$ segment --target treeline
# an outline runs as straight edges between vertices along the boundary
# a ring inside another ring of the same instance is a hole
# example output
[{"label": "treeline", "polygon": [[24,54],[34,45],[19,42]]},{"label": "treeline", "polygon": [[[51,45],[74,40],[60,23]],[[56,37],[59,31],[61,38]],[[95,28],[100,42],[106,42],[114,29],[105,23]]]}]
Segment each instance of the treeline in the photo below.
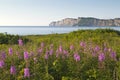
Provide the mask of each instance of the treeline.
[{"label": "treeline", "polygon": [[22,36],[16,35],[12,35],[5,33],[0,33],[0,44],[18,44],[18,40],[21,39],[22,39],[24,43],[28,42],[29,40],[26,38]]}]

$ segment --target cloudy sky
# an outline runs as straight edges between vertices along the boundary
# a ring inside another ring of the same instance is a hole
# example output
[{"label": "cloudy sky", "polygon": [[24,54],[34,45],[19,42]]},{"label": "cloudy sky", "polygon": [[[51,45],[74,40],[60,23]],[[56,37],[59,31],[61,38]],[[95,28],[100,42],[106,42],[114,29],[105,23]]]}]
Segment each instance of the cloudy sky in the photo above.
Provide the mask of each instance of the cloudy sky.
[{"label": "cloudy sky", "polygon": [[0,0],[0,26],[47,26],[52,21],[61,20],[61,19],[69,17],[69,18],[86,17],[106,18],[105,19],[120,17],[120,0]]}]

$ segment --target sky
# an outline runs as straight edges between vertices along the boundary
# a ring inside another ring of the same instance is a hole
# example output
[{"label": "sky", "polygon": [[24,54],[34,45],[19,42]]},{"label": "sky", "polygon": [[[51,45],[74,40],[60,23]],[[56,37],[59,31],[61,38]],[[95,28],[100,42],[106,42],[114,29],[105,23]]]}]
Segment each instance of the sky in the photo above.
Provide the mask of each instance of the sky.
[{"label": "sky", "polygon": [[0,26],[48,26],[50,22],[60,20],[66,18],[70,18],[87,17],[93,17],[103,19],[119,18],[118,17],[120,18],[120,0],[0,0]]}]

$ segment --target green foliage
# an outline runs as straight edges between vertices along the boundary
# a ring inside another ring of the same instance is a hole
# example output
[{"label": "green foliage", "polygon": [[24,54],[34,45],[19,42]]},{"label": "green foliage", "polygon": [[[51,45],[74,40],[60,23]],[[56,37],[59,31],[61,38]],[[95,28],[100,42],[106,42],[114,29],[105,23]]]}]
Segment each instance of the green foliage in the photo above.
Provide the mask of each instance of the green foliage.
[{"label": "green foliage", "polygon": [[[120,55],[120,32],[118,31],[113,30],[109,29],[97,29],[95,30],[82,30],[74,31],[70,33],[66,34],[60,34],[40,35],[20,36],[16,35],[2,34],[0,34],[0,43],[1,41],[0,48],[0,55],[4,51],[6,54],[5,64],[4,68],[0,69],[1,74],[0,75],[0,80],[115,80],[120,79],[120,61],[119,63]],[[57,51],[60,45],[62,45],[63,50],[67,50],[69,55],[65,56],[64,52],[59,53],[59,57],[56,57]],[[13,75],[10,74],[10,69],[11,63],[15,65],[17,69],[17,74],[13,76]],[[30,70],[30,74],[31,74],[30,78],[24,78],[24,68],[27,66]],[[46,52],[50,50],[51,48],[51,44],[53,44],[53,54],[49,55],[48,59],[45,59]],[[105,55],[105,59],[103,62],[99,62],[98,59],[98,55],[103,52]],[[109,49],[112,49],[113,52],[116,52],[116,59],[111,59]],[[24,51],[28,51],[29,53],[30,58],[28,60],[24,60]],[[22,38],[25,44],[21,46],[16,45],[19,38]],[[75,61],[74,58],[74,53],[76,53],[77,52],[80,56],[80,61]],[[8,50],[9,46],[13,48],[13,55],[11,56],[9,55]],[[100,46],[100,50],[95,52],[95,56],[92,55],[96,46]],[[86,46],[84,47],[80,46],[80,42],[85,42]],[[73,50],[69,49],[72,44],[74,46]],[[43,50],[41,53],[37,51],[40,49],[43,48]],[[44,43],[44,47],[40,47],[42,42]],[[108,48],[108,51],[104,52],[104,48]],[[36,62],[35,63],[34,58],[36,58]],[[1,56],[0,57],[0,61],[2,59]],[[15,53],[18,52],[18,54]]]},{"label": "green foliage", "polygon": [[28,39],[20,36],[18,35],[12,35],[5,33],[0,33],[0,44],[17,44],[18,43],[18,39],[21,38],[24,42],[24,43],[28,42]]}]

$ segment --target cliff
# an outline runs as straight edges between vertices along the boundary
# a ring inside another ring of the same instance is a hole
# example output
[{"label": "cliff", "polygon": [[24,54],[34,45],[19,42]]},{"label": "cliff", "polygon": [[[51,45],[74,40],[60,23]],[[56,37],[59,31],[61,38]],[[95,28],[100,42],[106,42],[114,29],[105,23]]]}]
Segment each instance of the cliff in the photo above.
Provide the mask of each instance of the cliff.
[{"label": "cliff", "polygon": [[49,25],[50,26],[120,26],[120,18],[110,19],[101,19],[89,17],[85,18],[86,17],[78,17],[77,19],[73,18],[67,18],[63,19],[60,21],[51,22]]}]

